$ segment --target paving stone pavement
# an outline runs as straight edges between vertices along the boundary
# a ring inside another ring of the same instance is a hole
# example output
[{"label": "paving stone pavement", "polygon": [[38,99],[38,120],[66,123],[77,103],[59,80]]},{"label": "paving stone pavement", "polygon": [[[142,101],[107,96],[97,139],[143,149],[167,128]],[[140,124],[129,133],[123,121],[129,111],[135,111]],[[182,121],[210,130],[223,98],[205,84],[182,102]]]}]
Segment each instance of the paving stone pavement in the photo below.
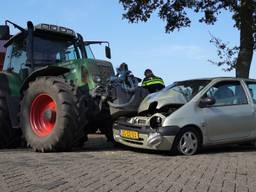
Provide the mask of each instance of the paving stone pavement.
[{"label": "paving stone pavement", "polygon": [[53,192],[111,192],[135,192],[139,191],[154,192],[190,192],[194,191],[203,192],[256,192],[256,151],[253,147],[245,146],[240,146],[220,147],[212,149],[205,149],[199,154],[191,157],[167,155],[164,153],[133,150],[125,148],[114,148],[111,144],[106,142],[104,136],[92,135],[89,141],[82,150],[64,153],[36,153],[29,149],[0,150],[0,192],[44,192],[48,191]]}]

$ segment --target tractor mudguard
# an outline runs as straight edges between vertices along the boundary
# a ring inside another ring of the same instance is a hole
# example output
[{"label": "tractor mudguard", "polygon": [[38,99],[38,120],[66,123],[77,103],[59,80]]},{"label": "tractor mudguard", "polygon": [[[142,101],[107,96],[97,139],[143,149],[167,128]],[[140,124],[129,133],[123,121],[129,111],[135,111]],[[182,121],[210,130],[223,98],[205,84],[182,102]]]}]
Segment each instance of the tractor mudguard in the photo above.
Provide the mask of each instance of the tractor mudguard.
[{"label": "tractor mudguard", "polygon": [[[19,83],[15,81],[18,80],[10,73],[0,73],[0,96],[5,97],[8,107],[9,115],[11,122],[12,127],[15,128],[19,128],[19,123],[17,114],[19,114],[19,107],[20,97],[19,93],[16,93],[16,87]],[[41,68],[33,72],[26,78],[21,87],[20,92],[22,96],[22,94],[23,90],[27,88],[29,82],[34,80],[39,76],[58,76],[66,73],[70,71],[69,69],[61,67],[55,66],[47,66],[42,68]]]},{"label": "tractor mudguard", "polygon": [[9,115],[11,122],[12,127],[14,128],[18,128],[19,126],[18,117],[17,115],[19,111],[19,96],[14,95],[12,96],[11,90],[10,85],[11,87],[7,74],[3,73],[0,73],[0,97],[4,97],[7,103]]},{"label": "tractor mudguard", "polygon": [[30,74],[24,81],[21,87],[21,93],[26,89],[28,88],[28,85],[30,81],[34,81],[37,77],[42,76],[59,76],[64,74],[70,72],[70,69],[62,67],[56,66],[44,66],[46,67],[42,67],[38,69],[37,69]]}]

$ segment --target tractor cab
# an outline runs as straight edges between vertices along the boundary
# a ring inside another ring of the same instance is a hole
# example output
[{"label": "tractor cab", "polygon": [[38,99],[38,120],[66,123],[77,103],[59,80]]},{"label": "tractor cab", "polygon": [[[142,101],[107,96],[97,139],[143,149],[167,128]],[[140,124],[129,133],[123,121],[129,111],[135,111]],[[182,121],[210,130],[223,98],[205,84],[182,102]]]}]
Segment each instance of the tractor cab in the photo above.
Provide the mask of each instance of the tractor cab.
[{"label": "tractor cab", "polygon": [[70,29],[54,25],[42,24],[37,25],[34,27],[32,23],[28,25],[28,29],[23,29],[16,35],[10,38],[5,44],[6,51],[6,55],[4,63],[3,70],[11,70],[16,73],[27,70],[28,74],[36,70],[45,66],[49,66],[74,60],[82,58],[82,51],[79,45],[79,41],[74,31]]},{"label": "tractor cab", "polygon": [[[96,80],[100,79],[105,81],[115,73],[110,62],[95,59],[90,47],[91,44],[96,44],[107,43],[104,41],[84,41],[82,36],[71,29],[64,27],[55,25],[41,24],[33,26],[32,22],[28,22],[27,29],[25,29],[7,20],[6,24],[3,28],[7,29],[5,37],[8,41],[1,39],[5,44],[1,51],[3,59],[4,55],[6,55],[3,63],[3,70],[12,72],[19,75],[22,81],[29,77],[32,73],[36,73],[35,77],[41,74],[46,75],[57,75],[67,74],[65,78],[72,80],[75,85],[82,86],[86,84],[89,88],[89,90],[93,90],[97,85]],[[7,24],[8,22],[21,31],[13,37],[9,36],[9,27]],[[109,43],[105,49],[107,58],[111,58]]]}]

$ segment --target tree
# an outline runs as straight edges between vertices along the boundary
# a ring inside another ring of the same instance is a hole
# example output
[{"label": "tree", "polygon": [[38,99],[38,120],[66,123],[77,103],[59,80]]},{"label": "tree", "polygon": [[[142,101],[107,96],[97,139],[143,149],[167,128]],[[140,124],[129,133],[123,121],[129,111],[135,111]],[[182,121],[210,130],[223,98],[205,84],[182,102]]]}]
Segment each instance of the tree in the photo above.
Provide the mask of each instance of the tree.
[{"label": "tree", "polygon": [[[218,49],[218,54],[221,60],[217,63],[219,66],[226,65],[228,70],[236,69],[236,77],[249,77],[249,73],[254,49],[256,49],[256,0],[119,0],[123,6],[125,11],[122,18],[128,19],[132,24],[141,21],[146,22],[156,10],[159,17],[166,22],[165,31],[169,33],[175,30],[179,30],[184,27],[189,27],[191,24],[191,20],[187,14],[188,10],[192,10],[196,13],[203,13],[203,15],[198,21],[212,26],[217,20],[219,14],[224,10],[229,10],[232,14],[232,18],[234,21],[234,27],[238,29],[240,33],[240,46],[230,47],[217,38],[213,37],[211,41],[215,44]],[[237,55],[233,58],[236,53]]]}]

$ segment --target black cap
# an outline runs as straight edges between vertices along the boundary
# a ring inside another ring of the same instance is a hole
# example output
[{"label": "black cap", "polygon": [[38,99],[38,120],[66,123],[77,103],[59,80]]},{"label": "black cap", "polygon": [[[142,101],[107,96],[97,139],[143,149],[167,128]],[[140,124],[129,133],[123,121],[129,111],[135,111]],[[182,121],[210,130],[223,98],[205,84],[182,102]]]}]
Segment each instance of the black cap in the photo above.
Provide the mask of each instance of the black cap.
[{"label": "black cap", "polygon": [[147,73],[153,73],[151,69],[147,69],[144,71],[144,75]]}]

